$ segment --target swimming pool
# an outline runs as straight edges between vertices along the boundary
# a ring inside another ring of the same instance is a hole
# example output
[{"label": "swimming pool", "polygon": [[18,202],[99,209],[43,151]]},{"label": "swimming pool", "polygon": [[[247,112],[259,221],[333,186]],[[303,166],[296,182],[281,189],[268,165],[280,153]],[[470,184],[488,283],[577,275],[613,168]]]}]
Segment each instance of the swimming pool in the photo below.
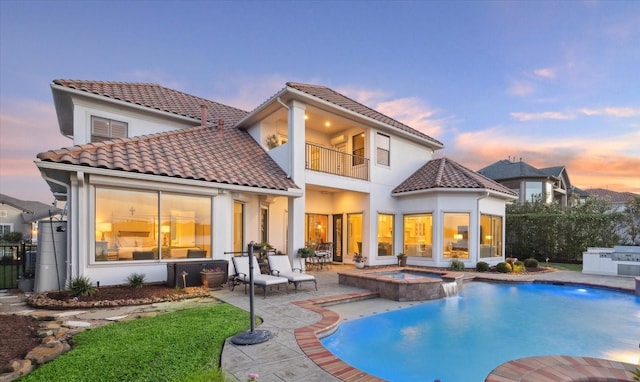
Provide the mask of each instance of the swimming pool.
[{"label": "swimming pool", "polygon": [[481,381],[497,366],[510,360],[530,356],[561,354],[611,359],[631,363],[640,362],[640,296],[592,288],[543,284],[501,284],[473,282],[465,285],[458,296],[424,302],[416,306],[341,323],[335,333],[321,340],[325,347],[345,362],[370,374],[392,381],[432,381],[439,379],[444,382]]}]

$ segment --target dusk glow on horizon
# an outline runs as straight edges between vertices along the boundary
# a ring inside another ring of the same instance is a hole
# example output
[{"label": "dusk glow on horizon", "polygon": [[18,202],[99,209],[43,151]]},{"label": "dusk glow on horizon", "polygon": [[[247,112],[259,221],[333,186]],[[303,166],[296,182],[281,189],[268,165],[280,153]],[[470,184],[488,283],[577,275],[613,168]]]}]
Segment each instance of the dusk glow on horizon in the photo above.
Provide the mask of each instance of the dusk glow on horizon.
[{"label": "dusk glow on horizon", "polygon": [[433,157],[447,157],[475,171],[502,159],[522,160],[537,168],[564,166],[574,187],[640,193],[640,1],[313,1],[197,1],[127,2],[28,1],[0,0],[0,192],[19,199],[51,203],[54,197],[34,164],[38,153],[72,145],[72,140],[60,134],[50,86],[54,79],[156,83],[166,87],[250,111],[284,87],[290,81],[327,86],[435,138],[446,146]]}]

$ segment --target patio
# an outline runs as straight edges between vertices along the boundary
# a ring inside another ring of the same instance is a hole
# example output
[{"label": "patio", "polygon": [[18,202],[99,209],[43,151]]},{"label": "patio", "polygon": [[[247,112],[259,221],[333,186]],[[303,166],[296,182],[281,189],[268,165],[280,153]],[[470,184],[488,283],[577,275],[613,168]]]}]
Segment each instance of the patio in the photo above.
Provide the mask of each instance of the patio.
[{"label": "patio", "polygon": [[[248,373],[258,373],[261,381],[377,381],[381,380],[343,363],[321,346],[315,334],[330,330],[342,321],[410,306],[420,302],[400,302],[375,298],[370,292],[354,287],[339,285],[337,271],[354,269],[352,265],[333,265],[331,269],[312,272],[318,280],[318,291],[309,286],[301,288],[296,294],[274,291],[269,292],[266,299],[256,298],[254,302],[255,314],[263,319],[264,323],[258,327],[262,330],[269,330],[274,338],[261,344],[246,346],[237,346],[227,341],[221,357],[222,370],[243,382]],[[518,276],[499,274],[472,274],[481,279],[498,281],[519,280],[542,280],[550,282],[573,283],[601,286],[633,292],[635,287],[635,278],[580,274],[576,272],[549,272],[534,275]],[[242,292],[225,290],[213,292],[217,298],[249,311],[249,297]],[[559,369],[576,378],[581,376],[573,365],[559,365]],[[324,306],[362,299],[357,305],[357,309],[350,309],[349,304]],[[503,379],[492,377],[491,381],[515,381],[519,379]],[[600,367],[598,372],[607,374],[606,367]],[[528,360],[536,365],[536,357]],[[581,357],[573,363],[585,362]],[[519,360],[520,367],[528,361]],[[532,381],[545,381],[545,379],[533,379]],[[530,369],[522,368],[523,372]]]}]

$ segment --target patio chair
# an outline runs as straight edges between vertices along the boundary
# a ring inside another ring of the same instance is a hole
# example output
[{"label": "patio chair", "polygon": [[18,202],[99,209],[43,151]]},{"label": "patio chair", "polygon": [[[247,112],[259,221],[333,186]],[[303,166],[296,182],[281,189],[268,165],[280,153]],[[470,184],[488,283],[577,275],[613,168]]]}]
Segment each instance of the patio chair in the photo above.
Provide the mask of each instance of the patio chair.
[{"label": "patio chair", "polygon": [[[279,286],[284,283],[288,294],[288,285],[289,281],[287,278],[264,274],[260,274],[260,268],[257,259],[253,256],[253,280],[254,286],[258,286],[262,288],[264,292],[264,298],[266,298],[267,291],[267,287],[272,286]],[[245,294],[246,292],[246,287],[250,282],[250,277],[249,256],[237,256],[232,258],[233,263],[236,274],[231,289],[234,290],[236,282],[243,283],[245,286]]]},{"label": "patio chair", "polygon": [[293,284],[296,292],[297,292],[299,284],[306,281],[314,282],[316,292],[317,290],[317,282],[315,276],[309,274],[303,273],[301,268],[292,268],[288,255],[270,255],[268,258],[268,262],[271,274],[277,276],[286,277],[289,282]]},{"label": "patio chair", "polygon": [[317,261],[320,268],[321,269],[325,267],[329,267],[333,261],[332,257],[333,247],[333,243],[322,243],[317,245],[316,253]]}]

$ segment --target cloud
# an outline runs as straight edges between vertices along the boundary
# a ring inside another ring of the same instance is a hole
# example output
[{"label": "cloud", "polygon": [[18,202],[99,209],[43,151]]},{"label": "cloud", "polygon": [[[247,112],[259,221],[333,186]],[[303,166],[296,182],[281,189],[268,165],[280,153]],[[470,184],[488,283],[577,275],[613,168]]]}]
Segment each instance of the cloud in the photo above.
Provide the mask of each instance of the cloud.
[{"label": "cloud", "polygon": [[43,202],[50,202],[52,198],[47,185],[34,164],[38,153],[52,149],[71,146],[73,142],[60,134],[53,104],[23,99],[3,100],[0,115],[0,179],[0,192],[26,200],[35,200]]},{"label": "cloud", "polygon": [[507,90],[507,94],[514,96],[526,96],[534,93],[535,89],[534,85],[530,82],[522,80],[510,80],[509,86]]},{"label": "cloud", "polygon": [[551,79],[549,78],[555,78],[556,74],[555,70],[551,68],[540,68],[542,69],[537,69],[533,71],[534,75],[538,77]]},{"label": "cloud", "polygon": [[582,108],[575,111],[548,111],[535,113],[515,112],[510,113],[511,117],[523,122],[529,121],[546,120],[571,120],[576,118],[580,114],[590,117],[593,116],[607,116],[619,118],[626,118],[640,116],[640,108],[624,107],[605,107],[600,109],[590,108]]},{"label": "cloud", "polygon": [[402,98],[381,102],[376,105],[375,109],[383,114],[387,115],[405,124],[430,136],[435,137],[441,135],[447,119],[442,118],[436,118],[435,116],[438,112],[438,110],[430,106],[420,99],[411,97],[412,98]]},{"label": "cloud", "polygon": [[625,118],[629,117],[640,116],[640,108],[624,107],[604,107],[606,108],[595,109],[583,108],[578,111],[588,116],[592,116],[601,115],[611,116],[621,118]]},{"label": "cloud", "polygon": [[616,135],[609,133],[603,136],[559,138],[555,136],[546,137],[519,134],[522,132],[513,126],[495,126],[484,130],[462,133],[457,136],[447,149],[448,153],[442,153],[438,156],[448,156],[473,170],[477,170],[497,161],[509,157],[520,158],[532,166],[540,168],[565,165],[572,184],[580,188],[607,188],[620,192],[631,192],[640,193],[640,178],[638,170],[640,166],[640,158],[636,141],[640,143],[640,130],[629,133]]},{"label": "cloud", "polygon": [[514,112],[510,113],[511,117],[516,119],[520,121],[547,120],[549,119],[554,120],[566,120],[575,119],[575,114],[568,112],[557,112],[547,111],[549,112],[532,113]]}]

